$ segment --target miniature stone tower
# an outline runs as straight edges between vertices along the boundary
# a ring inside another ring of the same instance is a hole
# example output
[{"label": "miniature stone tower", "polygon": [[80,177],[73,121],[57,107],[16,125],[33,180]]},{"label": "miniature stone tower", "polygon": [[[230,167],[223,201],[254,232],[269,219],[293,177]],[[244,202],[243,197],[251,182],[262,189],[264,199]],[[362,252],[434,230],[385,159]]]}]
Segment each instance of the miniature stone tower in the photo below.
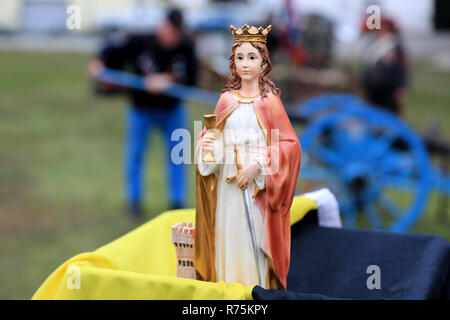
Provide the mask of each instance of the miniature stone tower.
[{"label": "miniature stone tower", "polygon": [[196,279],[196,274],[194,266],[194,247],[195,229],[192,225],[192,222],[183,222],[176,225],[172,226],[172,241],[174,245],[176,251],[177,259],[177,277],[187,278],[192,279]]}]

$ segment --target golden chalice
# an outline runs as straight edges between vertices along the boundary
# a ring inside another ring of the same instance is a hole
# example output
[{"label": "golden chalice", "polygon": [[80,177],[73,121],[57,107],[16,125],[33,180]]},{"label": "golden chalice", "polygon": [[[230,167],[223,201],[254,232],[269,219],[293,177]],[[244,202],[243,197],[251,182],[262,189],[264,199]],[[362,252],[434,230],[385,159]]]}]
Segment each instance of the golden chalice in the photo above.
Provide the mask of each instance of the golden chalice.
[{"label": "golden chalice", "polygon": [[[208,115],[204,115],[205,126],[207,130],[209,130],[216,129],[217,119],[217,115],[215,114],[206,114]],[[202,158],[203,162],[215,162],[215,158],[213,154],[211,152],[207,152],[209,153],[204,154]]]}]

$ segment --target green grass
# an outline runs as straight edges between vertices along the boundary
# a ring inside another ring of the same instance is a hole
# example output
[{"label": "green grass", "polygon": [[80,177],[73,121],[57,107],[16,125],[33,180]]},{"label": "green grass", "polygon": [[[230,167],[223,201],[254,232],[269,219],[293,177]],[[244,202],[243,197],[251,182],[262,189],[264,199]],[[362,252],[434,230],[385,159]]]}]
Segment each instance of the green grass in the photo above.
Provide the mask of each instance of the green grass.
[{"label": "green grass", "polygon": [[[121,97],[99,97],[93,94],[83,72],[89,57],[84,55],[7,52],[0,52],[0,299],[28,299],[51,272],[64,261],[78,253],[94,250],[133,229],[167,208],[165,169],[161,137],[157,134],[153,136],[152,147],[148,154],[147,165],[145,208],[149,211],[141,221],[131,221],[125,214],[122,163],[123,151],[125,98]],[[429,119],[435,119],[441,126],[443,135],[449,140],[450,134],[449,94],[450,73],[441,73],[421,63],[414,77],[414,87],[408,99],[408,121],[419,130],[426,130]],[[421,221],[412,231],[438,234],[450,239],[450,216],[444,223],[435,215],[437,202],[435,198],[430,203]],[[190,166],[189,207],[195,207],[194,166]],[[211,112],[207,108],[191,105],[191,121],[201,119],[201,114]]]},{"label": "green grass", "polygon": [[[158,133],[153,136],[151,152],[148,153],[148,161],[146,199],[147,214],[140,222],[131,221],[125,214],[122,163],[125,99],[95,96],[83,74],[83,69],[89,58],[83,55],[0,52],[0,63],[0,185],[0,298],[28,298],[58,265],[75,254],[92,250],[122,235],[167,208],[165,169],[161,152],[162,141]],[[194,207],[193,194],[191,189],[188,205]]]}]

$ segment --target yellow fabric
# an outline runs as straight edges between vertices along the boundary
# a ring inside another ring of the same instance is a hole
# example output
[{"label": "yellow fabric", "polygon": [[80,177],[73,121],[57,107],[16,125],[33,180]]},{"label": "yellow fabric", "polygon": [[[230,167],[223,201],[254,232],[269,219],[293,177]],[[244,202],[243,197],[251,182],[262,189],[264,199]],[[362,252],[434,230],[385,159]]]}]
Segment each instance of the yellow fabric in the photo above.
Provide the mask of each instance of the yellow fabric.
[{"label": "yellow fabric", "polygon": [[[254,286],[244,286],[238,283],[227,284],[223,282],[216,283],[180,278],[176,278],[176,255],[174,247],[171,241],[171,231],[170,227],[183,221],[192,221],[195,225],[195,208],[165,212],[136,229],[116,240],[90,253],[82,253],[68,260],[50,275],[32,297],[32,299],[171,299],[222,299],[233,300],[252,299],[252,290]],[[291,225],[302,219],[309,211],[318,208],[314,200],[301,196],[295,197],[291,208]]]},{"label": "yellow fabric", "polygon": [[290,209],[290,219],[291,225],[292,225],[300,221],[309,211],[318,209],[318,207],[317,203],[313,200],[309,198],[302,196],[298,196],[294,197],[293,202]]}]

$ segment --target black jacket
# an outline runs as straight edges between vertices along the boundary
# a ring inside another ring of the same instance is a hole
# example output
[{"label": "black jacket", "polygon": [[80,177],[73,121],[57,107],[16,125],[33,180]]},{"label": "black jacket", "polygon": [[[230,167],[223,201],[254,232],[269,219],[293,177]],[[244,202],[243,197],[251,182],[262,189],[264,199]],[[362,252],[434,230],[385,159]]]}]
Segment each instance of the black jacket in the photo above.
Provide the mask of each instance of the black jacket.
[{"label": "black jacket", "polygon": [[[108,68],[122,70],[126,70],[141,75],[148,75],[154,73],[168,72],[174,76],[177,83],[188,85],[194,85],[196,80],[197,70],[197,65],[194,44],[185,36],[179,46],[173,49],[169,50],[161,46],[158,41],[156,36],[152,34],[130,34],[119,44],[106,46],[100,51],[99,58]],[[130,89],[127,90],[130,100],[134,107],[142,109],[165,109],[172,108],[179,100],[163,95],[155,95],[147,92]]]}]

